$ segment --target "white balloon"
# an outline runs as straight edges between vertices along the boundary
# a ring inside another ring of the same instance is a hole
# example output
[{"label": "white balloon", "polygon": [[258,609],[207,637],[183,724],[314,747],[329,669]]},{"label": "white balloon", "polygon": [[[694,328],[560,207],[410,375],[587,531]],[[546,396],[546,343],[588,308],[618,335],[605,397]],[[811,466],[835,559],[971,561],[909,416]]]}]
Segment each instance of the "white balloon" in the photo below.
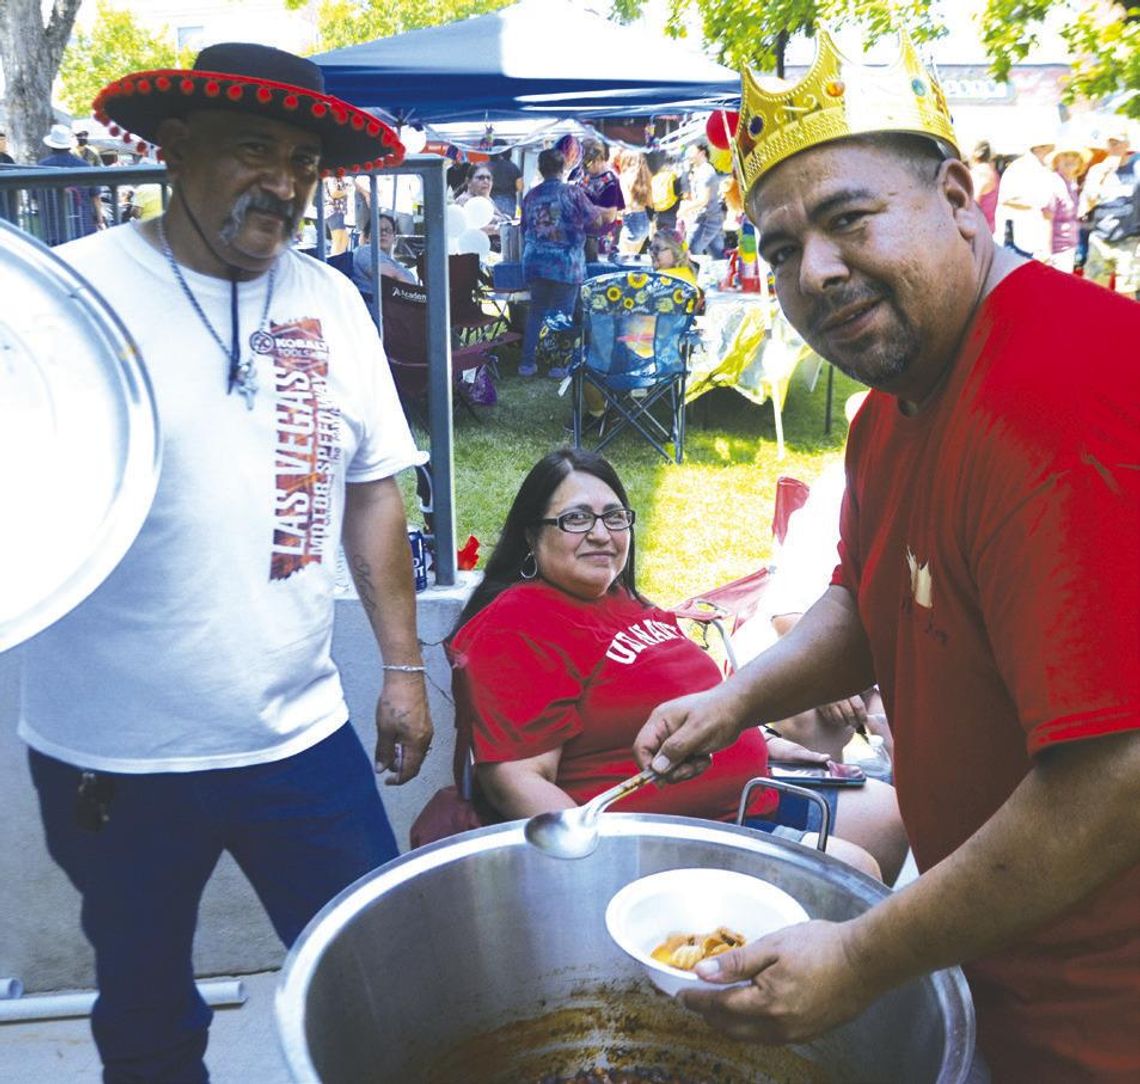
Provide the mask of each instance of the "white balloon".
[{"label": "white balloon", "polygon": [[447,238],[447,250],[449,255],[456,255],[460,253],[459,242],[457,237],[451,236]]},{"label": "white balloon", "polygon": [[458,238],[459,253],[476,253],[481,257],[486,256],[491,250],[490,238],[481,229],[469,228],[461,233]]},{"label": "white balloon", "polygon": [[457,238],[469,227],[464,212],[464,208],[456,205],[449,205],[446,209],[446,233],[449,238]]},{"label": "white balloon", "polygon": [[421,129],[408,126],[402,126],[399,132],[399,136],[408,154],[419,154],[424,148],[427,141],[426,133]]},{"label": "white balloon", "polygon": [[494,215],[495,208],[491,200],[482,196],[472,196],[464,205],[466,224],[471,229],[480,229],[490,223]]}]

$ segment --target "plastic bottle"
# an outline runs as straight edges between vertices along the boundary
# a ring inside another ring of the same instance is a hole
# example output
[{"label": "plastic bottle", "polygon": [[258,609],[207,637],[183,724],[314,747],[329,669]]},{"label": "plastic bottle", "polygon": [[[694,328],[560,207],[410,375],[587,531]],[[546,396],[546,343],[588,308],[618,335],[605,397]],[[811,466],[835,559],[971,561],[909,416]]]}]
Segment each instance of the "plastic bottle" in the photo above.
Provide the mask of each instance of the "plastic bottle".
[{"label": "plastic bottle", "polygon": [[757,250],[755,228],[751,222],[746,221],[741,224],[739,239],[739,261],[741,290],[745,292],[761,292],[761,284]]},{"label": "plastic bottle", "polygon": [[887,750],[882,736],[874,733],[855,733],[843,750],[843,759],[845,763],[856,765],[870,778],[891,782],[893,770],[892,760]]}]

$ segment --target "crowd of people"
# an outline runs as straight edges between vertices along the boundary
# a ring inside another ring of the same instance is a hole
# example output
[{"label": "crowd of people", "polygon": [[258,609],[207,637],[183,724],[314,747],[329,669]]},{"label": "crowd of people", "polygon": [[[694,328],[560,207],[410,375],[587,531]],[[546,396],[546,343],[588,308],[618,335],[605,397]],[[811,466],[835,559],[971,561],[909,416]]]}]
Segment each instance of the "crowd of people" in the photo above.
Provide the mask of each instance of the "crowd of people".
[{"label": "crowd of people", "polygon": [[[587,245],[646,247],[662,272],[693,277],[692,255],[719,255],[730,209],[745,208],[786,318],[820,355],[872,390],[850,424],[833,571],[814,603],[798,602],[775,642],[727,678],[636,585],[636,511],[613,465],[593,453],[553,450],[523,478],[485,572],[449,640],[459,724],[470,734],[478,786],[503,818],[571,807],[638,768],[653,767],[665,785],[629,798],[626,807],[726,819],[742,782],[776,755],[828,758],[794,722],[808,712],[880,695],[893,742],[894,780],[836,800],[838,856],[891,881],[909,844],[920,876],[850,921],[809,921],[704,961],[680,1003],[738,1040],[803,1043],[850,1019],[887,991],[936,969],[963,964],[977,1010],[979,1046],[996,1080],[1131,1082],[1140,1074],[1140,640],[1140,371],[1132,361],[1140,324],[1135,292],[1137,154],[1119,131],[1099,163],[1069,145],[1040,141],[1002,172],[983,148],[966,164],[944,104],[902,63],[875,88],[889,102],[821,126],[775,110],[746,74],[737,143],[741,185],[727,191],[702,144],[689,149],[687,173],[571,138],[541,152],[537,185],[500,168],[498,213],[507,219],[522,192],[523,260],[537,311],[565,310],[585,269]],[[402,413],[377,332],[350,282],[292,247],[323,170],[357,170],[390,154],[396,133],[345,101],[327,100],[316,64],[266,46],[233,42],[204,49],[191,69],[141,95],[129,76],[105,88],[100,107],[123,128],[162,147],[173,191],[165,212],[85,237],[59,249],[116,310],[145,356],[163,429],[164,462],[152,508],[123,561],[89,597],[21,649],[21,724],[49,851],[79,891],[100,985],[91,1023],[108,1082],[203,1081],[210,1012],[193,983],[192,950],[200,897],[223,851],[239,861],[286,946],[333,895],[398,853],[373,775],[402,786],[419,773],[433,738],[399,471],[424,462]],[[378,651],[374,754],[361,748],[332,656],[334,560],[340,541]],[[748,812],[757,830],[811,832],[812,823],[787,824],[763,791]],[[1086,279],[1107,275],[1117,294],[1058,270],[1087,225]],[[465,191],[494,201],[497,172],[489,167]],[[218,96],[220,73],[257,93]],[[816,46],[839,53],[823,29]]]},{"label": "crowd of people", "polygon": [[1140,242],[1140,154],[1133,148],[1129,124],[1122,120],[1106,129],[1102,147],[1094,148],[1066,136],[1050,132],[1032,133],[1029,149],[999,172],[989,143],[979,142],[970,158],[977,200],[999,243],[1066,272],[1076,272],[1134,298],[1140,288],[1136,253]]}]

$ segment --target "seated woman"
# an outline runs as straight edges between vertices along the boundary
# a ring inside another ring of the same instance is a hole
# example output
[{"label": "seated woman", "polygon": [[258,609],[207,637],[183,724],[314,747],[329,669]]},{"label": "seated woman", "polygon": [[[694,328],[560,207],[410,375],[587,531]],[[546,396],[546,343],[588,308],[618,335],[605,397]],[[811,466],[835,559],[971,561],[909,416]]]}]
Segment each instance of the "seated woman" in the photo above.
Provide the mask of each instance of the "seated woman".
[{"label": "seated woman", "polygon": [[[392,256],[397,233],[396,220],[390,215],[381,212],[378,217],[379,272],[381,276],[390,277],[402,282],[416,283],[415,275]],[[354,249],[352,257],[352,280],[362,292],[370,294],[374,293],[370,223],[366,222],[361,237],[361,243]]]},{"label": "seated woman", "polygon": [[[735,653],[741,667],[788,632],[826,589],[838,558],[840,511],[847,480],[842,458],[828,466],[812,485],[806,502],[791,515],[774,573],[765,591],[761,611],[733,637]],[[868,735],[878,735],[889,758],[894,744],[878,691],[874,687],[840,701],[820,706],[787,719],[771,722],[769,736],[782,736],[837,761],[856,759],[872,755]],[[849,427],[868,393],[862,392],[850,396],[844,407]],[[780,759],[771,745],[774,758]]]},{"label": "seated woman", "polygon": [[650,245],[650,253],[654,270],[680,278],[693,285],[697,286],[697,270],[689,255],[687,245],[678,232],[674,230],[661,228],[657,230]]},{"label": "seated woman", "polygon": [[[636,589],[634,519],[624,487],[609,462],[595,453],[562,447],[540,460],[522,483],[480,584],[465,607],[450,645],[457,686],[457,726],[471,738],[480,792],[502,816],[514,819],[578,805],[638,771],[630,749],[633,739],[651,708],[673,695],[709,688],[722,679],[716,663],[681,632],[673,614],[648,602]],[[768,770],[765,737],[758,726],[748,731],[695,780],[659,788],[643,788],[611,807],[620,811],[671,813],[732,821],[744,782]],[[906,850],[892,787],[871,782],[840,796],[835,824],[842,834],[855,806],[880,811],[859,845],[832,837],[827,850],[860,868],[893,881]],[[775,806],[772,792],[760,791],[749,813],[763,819]]]},{"label": "seated woman", "polygon": [[455,197],[455,205],[464,207],[468,201],[476,197],[482,197],[493,203],[493,214],[491,220],[481,229],[494,240],[498,240],[500,227],[511,222],[511,218],[504,214],[499,208],[494,206],[491,196],[493,184],[493,174],[488,163],[480,163],[473,167],[468,176],[465,188]]}]

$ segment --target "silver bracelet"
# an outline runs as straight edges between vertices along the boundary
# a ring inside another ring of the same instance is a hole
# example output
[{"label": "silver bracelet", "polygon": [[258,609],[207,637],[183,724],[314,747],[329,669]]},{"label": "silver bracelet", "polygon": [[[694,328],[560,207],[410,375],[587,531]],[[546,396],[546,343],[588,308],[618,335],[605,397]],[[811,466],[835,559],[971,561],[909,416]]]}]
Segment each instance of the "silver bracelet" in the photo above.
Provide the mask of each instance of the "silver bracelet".
[{"label": "silver bracelet", "polygon": [[426,666],[422,665],[390,664],[382,664],[382,671],[390,671],[410,673],[426,673]]}]

